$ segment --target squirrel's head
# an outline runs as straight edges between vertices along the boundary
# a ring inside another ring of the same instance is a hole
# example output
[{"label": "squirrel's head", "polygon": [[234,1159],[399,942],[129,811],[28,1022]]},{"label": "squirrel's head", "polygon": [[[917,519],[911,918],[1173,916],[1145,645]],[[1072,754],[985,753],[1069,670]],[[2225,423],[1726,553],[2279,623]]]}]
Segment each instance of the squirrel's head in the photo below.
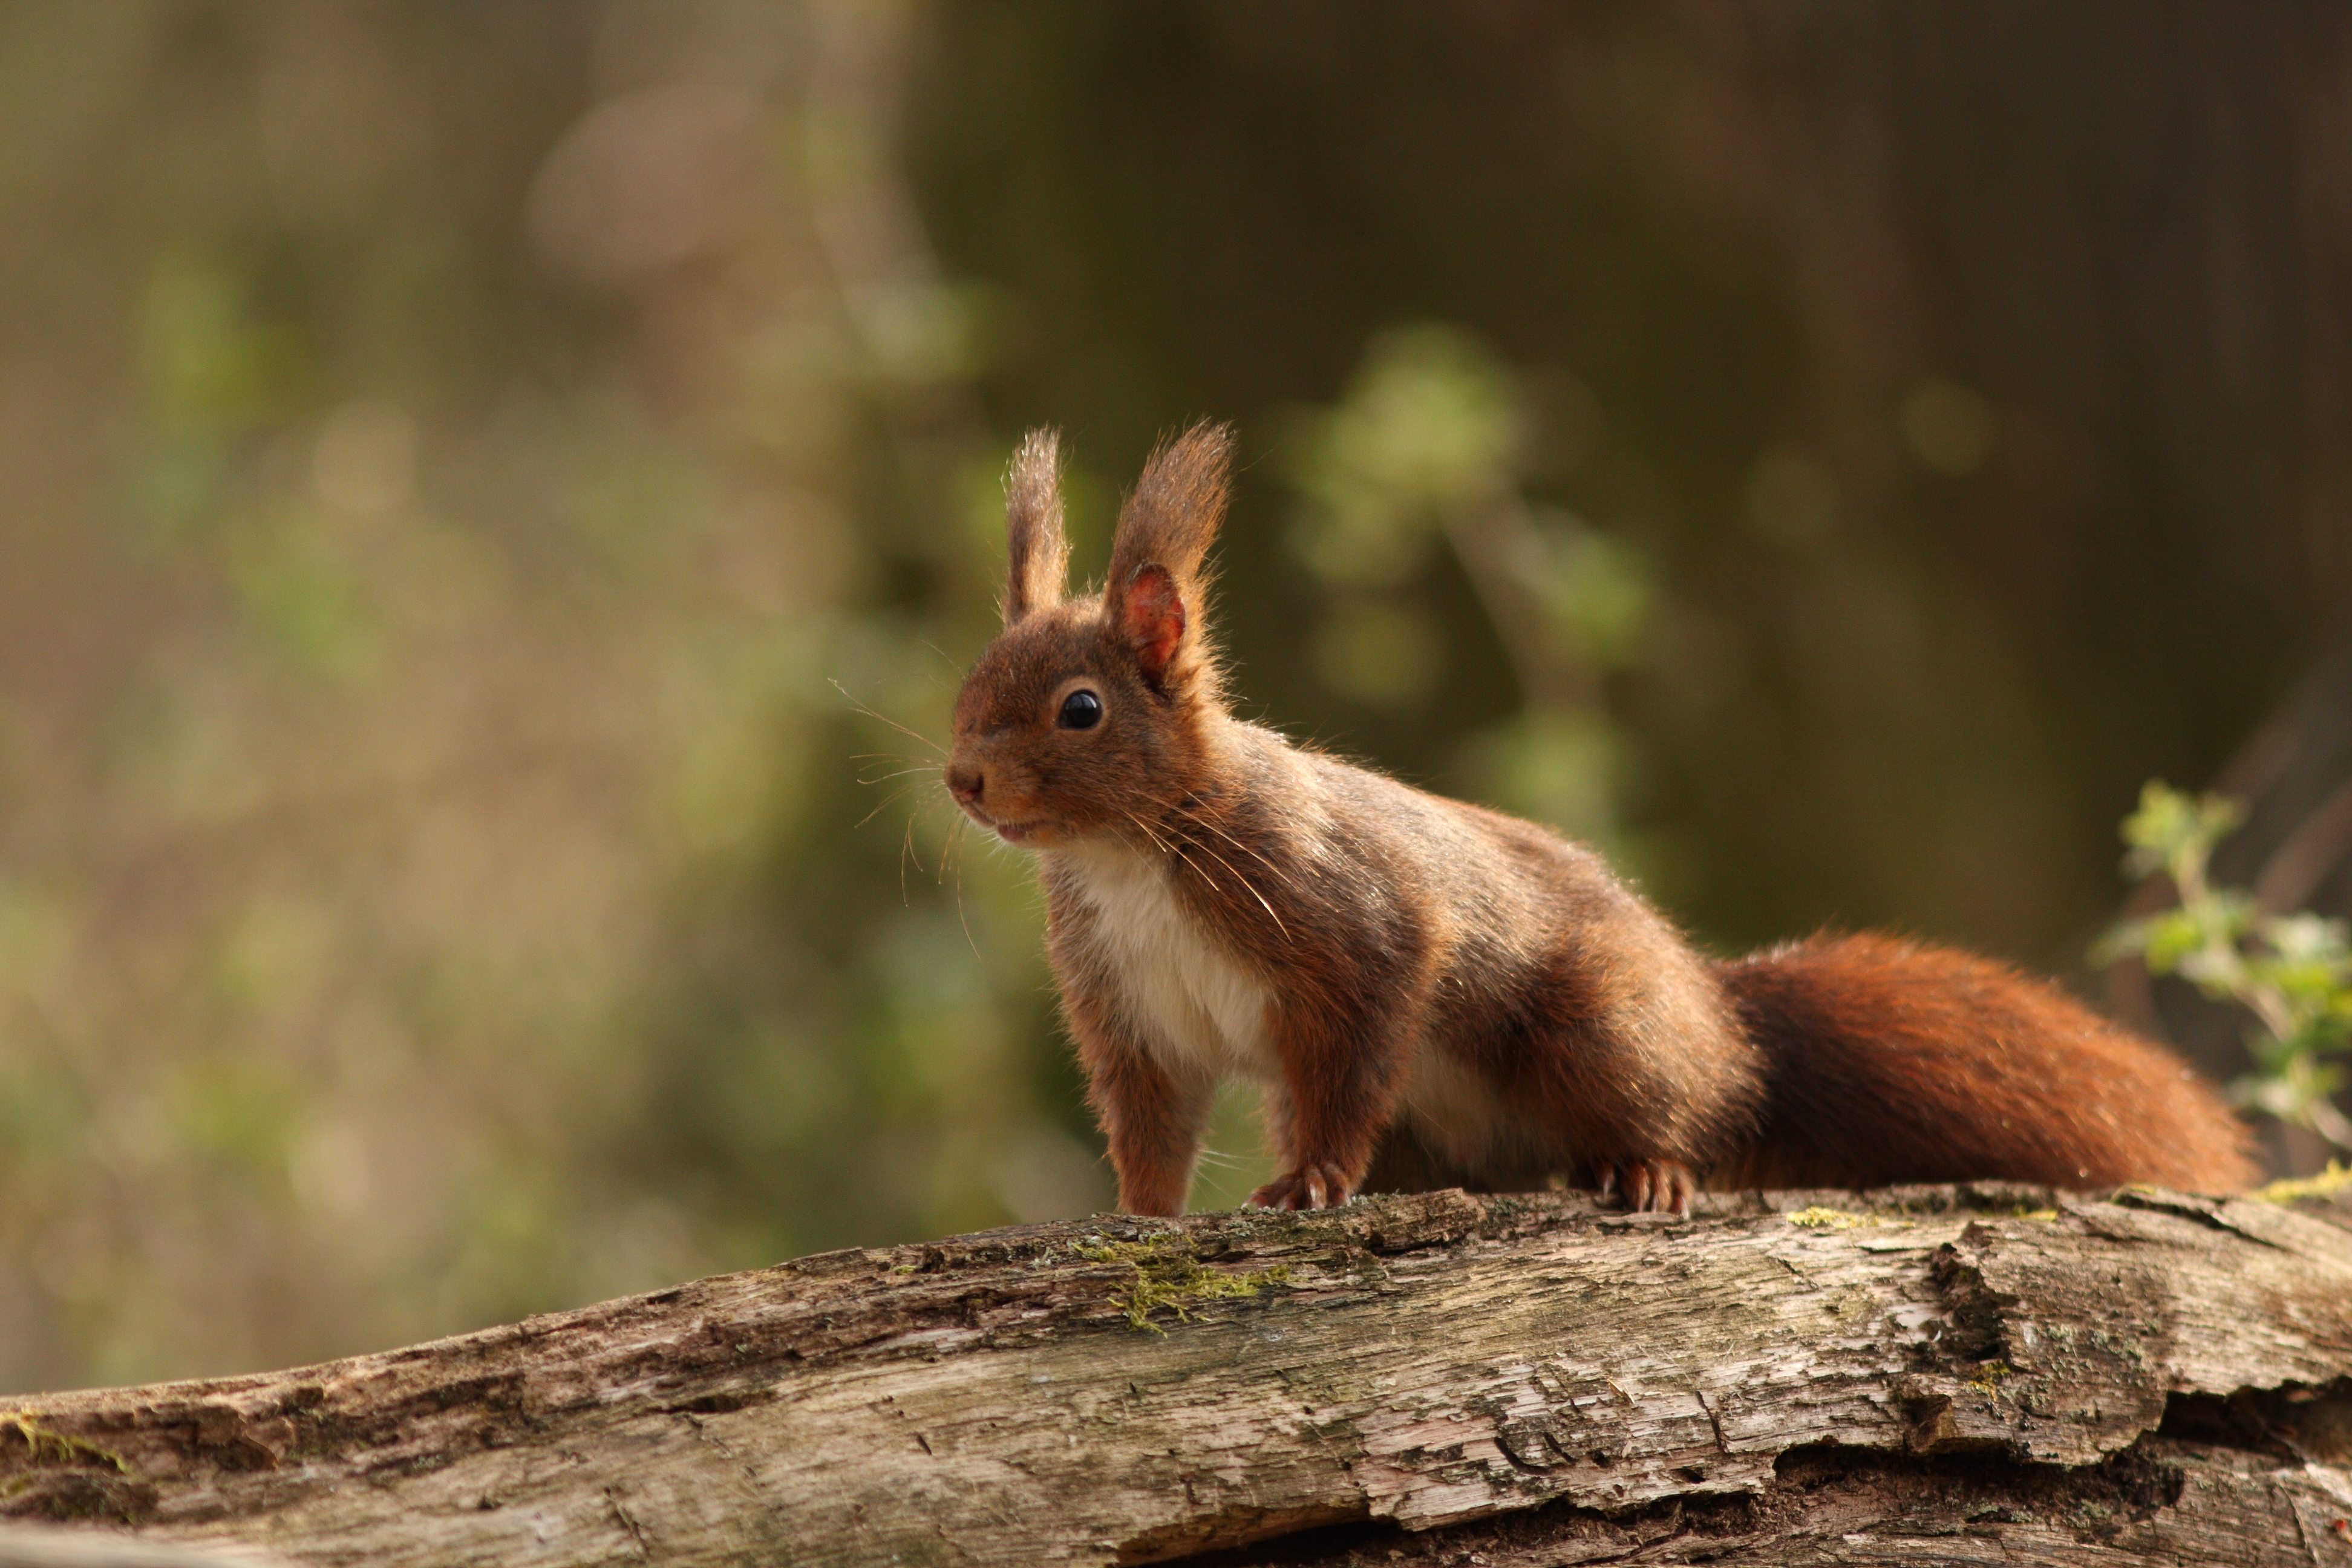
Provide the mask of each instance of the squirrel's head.
[{"label": "squirrel's head", "polygon": [[1218,672],[1204,625],[1205,555],[1226,507],[1230,430],[1203,423],[1155,450],[1120,514],[1106,587],[1100,595],[1065,598],[1067,545],[1063,530],[1057,438],[1051,430],[1032,431],[1015,454],[1007,476],[1009,563],[1003,631],[969,672],[956,703],[946,784],[961,809],[1009,842],[1044,847],[1107,833],[1149,838],[1152,821],[1192,791],[1201,775],[1208,722],[1223,711]]}]

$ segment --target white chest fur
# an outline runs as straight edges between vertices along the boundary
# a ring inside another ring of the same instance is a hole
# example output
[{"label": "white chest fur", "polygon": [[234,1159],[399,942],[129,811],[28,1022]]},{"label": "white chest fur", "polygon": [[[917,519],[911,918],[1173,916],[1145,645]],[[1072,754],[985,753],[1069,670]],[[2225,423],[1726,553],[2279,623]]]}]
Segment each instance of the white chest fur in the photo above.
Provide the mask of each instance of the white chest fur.
[{"label": "white chest fur", "polygon": [[1166,860],[1118,843],[1077,847],[1060,853],[1061,862],[1075,877],[1077,892],[1097,912],[1096,939],[1107,967],[1117,976],[1129,1023],[1170,1068],[1216,1076],[1237,1072],[1269,1081],[1277,1074],[1270,1042],[1271,990],[1244,966],[1224,942],[1187,911],[1175,897]]}]

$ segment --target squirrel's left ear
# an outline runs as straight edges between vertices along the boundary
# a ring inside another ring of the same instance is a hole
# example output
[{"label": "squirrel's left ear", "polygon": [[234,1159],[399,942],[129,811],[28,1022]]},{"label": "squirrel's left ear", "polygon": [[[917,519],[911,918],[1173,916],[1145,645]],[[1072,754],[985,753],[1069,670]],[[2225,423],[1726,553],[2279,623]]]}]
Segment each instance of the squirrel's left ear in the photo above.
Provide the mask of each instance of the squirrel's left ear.
[{"label": "squirrel's left ear", "polygon": [[1008,550],[1008,572],[1003,619],[1008,628],[1034,611],[1059,604],[1064,593],[1068,552],[1059,488],[1058,437],[1055,431],[1042,426],[1028,433],[1012,460],[1006,478]]},{"label": "squirrel's left ear", "polygon": [[1196,670],[1208,668],[1200,615],[1207,584],[1204,557],[1226,510],[1232,434],[1228,426],[1202,423],[1155,450],[1121,513],[1113,546],[1106,601],[1111,626],[1132,647],[1146,679],[1164,689],[1185,683]]}]

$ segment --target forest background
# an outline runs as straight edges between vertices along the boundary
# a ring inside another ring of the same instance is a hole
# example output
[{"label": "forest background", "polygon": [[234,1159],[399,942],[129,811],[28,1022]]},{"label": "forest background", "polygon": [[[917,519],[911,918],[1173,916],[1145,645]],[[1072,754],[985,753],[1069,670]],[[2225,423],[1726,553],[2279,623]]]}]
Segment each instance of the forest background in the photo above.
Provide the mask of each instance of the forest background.
[{"label": "forest background", "polygon": [[[1250,713],[1422,784],[1534,815],[1601,845],[1705,944],[1727,952],[1830,925],[1895,927],[2053,971],[2231,1077],[2243,1019],[2084,954],[2126,903],[2115,830],[2149,776],[2233,788],[2255,806],[2215,872],[2326,910],[2352,903],[2352,13],[2329,5],[1811,0],[1420,5],[610,0],[0,2],[0,1390],[235,1372],[397,1343],[802,1253],[1094,1211],[1110,1188],[1053,1010],[1026,864],[957,834],[928,766],[961,668],[993,628],[1004,456],[1032,422],[1065,429],[1079,572],[1099,573],[1119,492],[1157,436],[1201,415],[1237,421],[1243,457],[1216,615]],[[1227,1101],[1197,1203],[1235,1202],[1261,1168],[1246,1100]]]}]

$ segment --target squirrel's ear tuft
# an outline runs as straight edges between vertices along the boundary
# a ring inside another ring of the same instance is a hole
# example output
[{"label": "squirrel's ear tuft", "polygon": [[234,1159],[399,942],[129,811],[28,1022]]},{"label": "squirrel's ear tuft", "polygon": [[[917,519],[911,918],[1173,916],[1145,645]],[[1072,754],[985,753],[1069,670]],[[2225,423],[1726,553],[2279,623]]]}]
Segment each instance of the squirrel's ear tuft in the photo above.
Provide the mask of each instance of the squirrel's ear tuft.
[{"label": "squirrel's ear tuft", "polygon": [[1187,601],[1192,598],[1205,554],[1223,520],[1227,501],[1227,470],[1233,442],[1230,427],[1202,422],[1155,450],[1122,510],[1113,547],[1109,581],[1122,585],[1147,562],[1166,566]]},{"label": "squirrel's ear tuft", "polygon": [[1003,618],[1008,628],[1034,612],[1059,604],[1065,589],[1068,548],[1065,533],[1059,483],[1058,436],[1053,429],[1042,427],[1029,431],[1012,460],[1006,477],[1008,549],[1008,573]]},{"label": "squirrel's ear tuft", "polygon": [[1206,667],[1206,658],[1186,659],[1171,674],[1181,654],[1201,651],[1202,609],[1206,586],[1205,556],[1226,511],[1233,435],[1229,426],[1202,422],[1156,448],[1121,512],[1111,556],[1107,605],[1113,627],[1128,639],[1154,685],[1183,680],[1195,662]]}]

